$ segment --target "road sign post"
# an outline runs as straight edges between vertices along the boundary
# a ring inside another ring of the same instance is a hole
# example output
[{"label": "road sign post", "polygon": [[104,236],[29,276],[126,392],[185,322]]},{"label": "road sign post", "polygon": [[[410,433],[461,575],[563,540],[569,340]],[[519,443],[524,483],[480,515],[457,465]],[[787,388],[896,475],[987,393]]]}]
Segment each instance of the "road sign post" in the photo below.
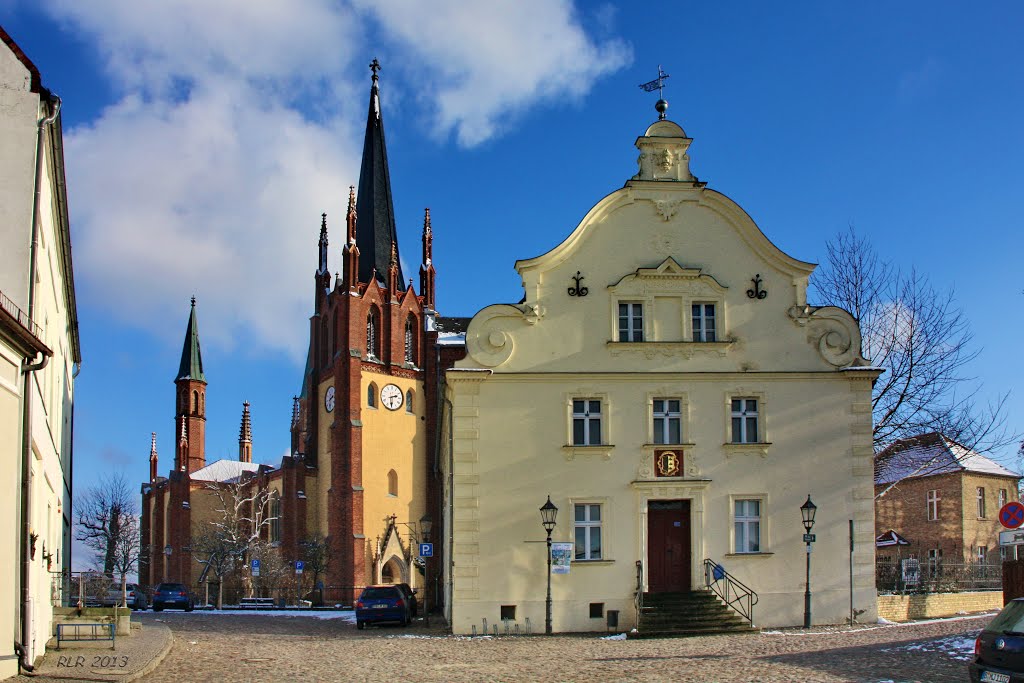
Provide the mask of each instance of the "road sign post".
[{"label": "road sign post", "polygon": [[433,543],[419,543],[419,555],[421,558],[432,557],[433,555]]}]

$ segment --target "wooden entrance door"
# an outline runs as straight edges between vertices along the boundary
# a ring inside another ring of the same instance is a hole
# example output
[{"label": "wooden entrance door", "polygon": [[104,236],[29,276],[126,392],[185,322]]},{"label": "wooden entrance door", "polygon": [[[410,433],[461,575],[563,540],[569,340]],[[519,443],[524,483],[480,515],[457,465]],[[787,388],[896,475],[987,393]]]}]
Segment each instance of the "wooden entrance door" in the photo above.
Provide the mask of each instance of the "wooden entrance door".
[{"label": "wooden entrance door", "polygon": [[648,501],[648,592],[660,592],[689,591],[691,587],[690,508],[690,500],[676,500],[672,501]]}]

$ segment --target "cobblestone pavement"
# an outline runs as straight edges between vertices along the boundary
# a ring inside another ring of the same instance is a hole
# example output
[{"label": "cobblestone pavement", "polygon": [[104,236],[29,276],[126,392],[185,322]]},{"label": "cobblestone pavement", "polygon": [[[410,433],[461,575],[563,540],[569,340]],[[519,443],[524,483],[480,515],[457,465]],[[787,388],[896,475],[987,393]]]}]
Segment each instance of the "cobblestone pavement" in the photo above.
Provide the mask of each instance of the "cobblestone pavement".
[{"label": "cobblestone pavement", "polygon": [[162,613],[141,615],[143,620],[158,619],[172,628],[175,640],[173,649],[158,669],[142,679],[149,683],[197,681],[539,681],[593,681],[794,682],[880,682],[915,681],[934,683],[968,680],[966,660],[954,658],[942,645],[953,637],[972,640],[991,616],[850,630],[845,628],[771,631],[758,634],[658,640],[602,640],[596,635],[471,638],[450,636],[423,626],[369,628],[362,632],[346,621],[244,615],[228,616]]}]

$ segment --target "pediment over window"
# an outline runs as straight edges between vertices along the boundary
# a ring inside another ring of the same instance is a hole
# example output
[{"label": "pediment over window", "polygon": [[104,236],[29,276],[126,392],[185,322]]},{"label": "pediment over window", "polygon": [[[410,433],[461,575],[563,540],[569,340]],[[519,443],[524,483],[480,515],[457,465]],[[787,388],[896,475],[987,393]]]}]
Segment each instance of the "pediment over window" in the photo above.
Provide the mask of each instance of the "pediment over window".
[{"label": "pediment over window", "polygon": [[624,276],[608,289],[613,295],[640,296],[648,294],[668,292],[680,293],[719,298],[729,289],[720,283],[711,275],[698,268],[681,266],[673,257],[668,257],[655,268],[641,268]]}]

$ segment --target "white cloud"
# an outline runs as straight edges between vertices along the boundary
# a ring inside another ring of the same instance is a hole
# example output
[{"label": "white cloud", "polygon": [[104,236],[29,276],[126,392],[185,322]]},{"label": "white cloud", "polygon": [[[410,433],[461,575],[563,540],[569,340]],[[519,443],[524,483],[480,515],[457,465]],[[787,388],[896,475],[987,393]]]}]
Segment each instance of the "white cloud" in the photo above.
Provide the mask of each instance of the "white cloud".
[{"label": "white cloud", "polygon": [[[630,50],[617,40],[596,44],[583,30],[569,2],[545,0],[487,3],[438,2],[427,5],[407,0],[356,1],[356,6],[325,0],[253,3],[249,0],[180,0],[154,3],[123,0],[45,0],[48,12],[97,44],[120,98],[88,125],[65,131],[76,261],[86,302],[136,325],[176,339],[192,293],[200,300],[203,342],[230,349],[244,339],[247,350],[284,350],[297,359],[304,357],[320,211],[328,211],[334,246],[330,265],[337,269],[348,184],[356,184],[368,83],[367,62],[378,54],[397,65],[387,71],[389,95],[413,92],[440,134],[454,131],[461,146],[477,144],[499,133],[517,115],[539,102],[586,93],[598,77],[624,65]],[[388,54],[365,42],[367,24],[376,24],[392,46]]]},{"label": "white cloud", "polygon": [[436,126],[442,134],[453,128],[461,146],[474,146],[498,134],[507,118],[543,101],[585,94],[599,77],[624,66],[632,57],[627,44],[614,40],[596,45],[579,25],[572,3],[565,0],[504,0],[468,3],[463,0],[439,0],[428,4],[414,0],[355,0],[357,5],[376,16],[385,33],[416,58],[409,62],[420,66],[417,80],[423,92],[436,98]]}]

